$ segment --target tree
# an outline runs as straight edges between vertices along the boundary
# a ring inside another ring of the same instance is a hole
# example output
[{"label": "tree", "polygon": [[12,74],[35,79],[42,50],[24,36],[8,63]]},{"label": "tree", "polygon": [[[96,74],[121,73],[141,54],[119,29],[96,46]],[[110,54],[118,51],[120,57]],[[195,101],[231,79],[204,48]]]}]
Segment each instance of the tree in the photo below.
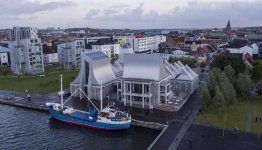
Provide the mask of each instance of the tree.
[{"label": "tree", "polygon": [[111,64],[115,64],[113,63],[118,59],[119,55],[117,54],[111,54]]},{"label": "tree", "polygon": [[218,86],[217,85],[215,95],[213,99],[212,99],[215,109],[217,109],[218,112],[221,112],[222,108],[223,110],[224,104],[224,96],[222,92],[220,90]]},{"label": "tree", "polygon": [[217,85],[216,78],[214,72],[214,70],[213,70],[209,72],[208,83],[207,81],[209,92],[210,90],[210,96],[213,97],[214,97],[215,93],[215,88]]},{"label": "tree", "polygon": [[213,68],[220,68],[223,72],[224,70],[224,68],[229,65],[234,69],[236,74],[238,74],[245,71],[245,66],[244,61],[243,61],[241,56],[239,56],[227,53],[221,53],[223,54],[218,54],[215,58],[210,65],[212,69]]},{"label": "tree", "polygon": [[201,105],[203,109],[207,109],[209,105],[210,106],[212,104],[212,100],[209,92],[208,87],[206,83],[205,83],[201,86],[200,93]]},{"label": "tree", "polygon": [[257,96],[258,96],[262,95],[262,80],[257,84],[256,89]]},{"label": "tree", "polygon": [[206,67],[206,63],[205,62],[201,62],[200,64],[200,68],[205,68]]},{"label": "tree", "polygon": [[225,67],[224,70],[225,73],[230,82],[233,84],[235,83],[235,70],[229,65]]},{"label": "tree", "polygon": [[247,71],[244,73],[239,74],[237,81],[237,85],[236,86],[239,93],[243,96],[248,96],[249,94],[252,82],[252,81],[249,75],[248,71]]}]

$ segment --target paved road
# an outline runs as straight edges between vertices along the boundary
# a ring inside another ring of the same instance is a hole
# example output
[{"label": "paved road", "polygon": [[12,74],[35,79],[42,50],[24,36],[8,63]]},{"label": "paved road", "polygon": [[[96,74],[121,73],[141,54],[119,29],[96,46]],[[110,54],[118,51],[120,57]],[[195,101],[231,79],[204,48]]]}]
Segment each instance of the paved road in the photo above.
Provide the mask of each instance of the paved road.
[{"label": "paved road", "polygon": [[[180,145],[178,146],[178,150],[262,150],[262,136],[258,137],[257,135],[245,132],[235,132],[231,130],[225,130],[225,135],[223,138],[222,134],[223,130],[220,128],[209,127],[200,125],[191,125],[191,126],[187,132],[182,140]],[[191,139],[191,143],[190,145],[190,141]]]},{"label": "paved road", "polygon": [[[193,121],[194,117],[198,111],[200,106],[200,102],[199,95],[196,91],[189,99],[185,105],[181,108],[179,112],[174,113],[173,119],[169,120],[169,125],[167,129],[161,136],[157,142],[156,140],[156,142],[151,149],[154,150],[163,149],[167,149],[170,147],[171,149],[175,149],[179,144],[184,135],[187,131]],[[178,141],[176,140],[177,138],[178,140]]]}]

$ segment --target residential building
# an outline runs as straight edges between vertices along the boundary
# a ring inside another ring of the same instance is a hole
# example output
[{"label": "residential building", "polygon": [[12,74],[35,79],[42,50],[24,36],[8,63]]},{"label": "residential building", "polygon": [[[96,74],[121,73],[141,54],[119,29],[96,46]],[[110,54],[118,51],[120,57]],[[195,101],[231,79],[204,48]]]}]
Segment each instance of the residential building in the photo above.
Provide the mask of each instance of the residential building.
[{"label": "residential building", "polygon": [[119,54],[120,50],[120,44],[106,44],[104,45],[92,45],[92,51],[100,51],[104,53],[109,57],[111,57],[112,54]]},{"label": "residential building", "polygon": [[58,53],[46,53],[48,54],[44,54],[44,63],[45,65],[50,64],[57,64],[58,62]]},{"label": "residential building", "polygon": [[190,52],[185,50],[175,50],[171,51],[167,51],[160,53],[162,52],[155,53],[162,57],[162,59],[168,61],[170,57],[179,58],[187,58],[191,57],[190,54]]},{"label": "residential building", "polygon": [[44,67],[43,54],[41,40],[37,35],[37,30],[36,28],[28,27],[15,27],[9,31],[9,39],[10,39],[9,43],[10,55],[11,65],[11,69],[14,74],[19,74],[32,73],[32,74],[45,72],[44,71]]},{"label": "residential building", "polygon": [[81,53],[84,52],[97,51],[101,51],[105,53],[111,58],[111,54],[117,54],[119,53],[120,45],[118,44],[114,44],[110,38],[105,36],[102,37],[94,37],[80,38],[76,38],[73,40],[69,42],[64,43],[57,45],[59,63],[65,68],[67,69],[74,68],[80,68],[80,63]]},{"label": "residential building", "polygon": [[152,53],[153,51],[158,49],[158,45],[162,42],[166,42],[166,36],[161,35],[158,35],[154,36],[134,36],[131,38],[126,39],[128,44],[134,49],[134,52],[139,53]]},{"label": "residential building", "polygon": [[9,48],[4,47],[0,46],[0,66],[7,65],[5,66],[9,66],[10,65],[9,60],[9,55],[10,51]]},{"label": "residential building", "polygon": [[12,27],[14,28],[10,30],[9,33],[9,40],[10,42],[19,41],[23,39],[34,39],[38,38],[38,34],[37,36],[38,33],[37,28],[33,27]]},{"label": "residential building", "polygon": [[80,56],[82,52],[89,51],[85,49],[85,44],[84,39],[79,38],[74,40],[73,41],[60,44],[57,45],[58,57],[58,58],[60,65],[67,69],[75,68],[79,68],[80,66]]}]

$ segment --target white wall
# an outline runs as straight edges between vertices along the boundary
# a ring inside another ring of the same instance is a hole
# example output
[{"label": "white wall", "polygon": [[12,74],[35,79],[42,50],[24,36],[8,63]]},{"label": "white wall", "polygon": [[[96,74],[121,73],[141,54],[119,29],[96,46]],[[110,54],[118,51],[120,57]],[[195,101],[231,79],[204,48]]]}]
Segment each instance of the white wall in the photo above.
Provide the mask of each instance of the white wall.
[{"label": "white wall", "polygon": [[8,57],[8,53],[6,52],[2,53],[0,53],[0,65],[3,66],[1,65],[5,64],[9,65]]}]

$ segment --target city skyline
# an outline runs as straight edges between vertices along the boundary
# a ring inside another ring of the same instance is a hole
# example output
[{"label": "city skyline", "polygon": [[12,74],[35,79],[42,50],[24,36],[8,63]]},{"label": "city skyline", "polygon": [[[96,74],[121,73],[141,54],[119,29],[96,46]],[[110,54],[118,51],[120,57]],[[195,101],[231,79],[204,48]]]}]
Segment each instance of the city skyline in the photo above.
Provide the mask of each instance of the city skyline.
[{"label": "city skyline", "polygon": [[262,24],[262,19],[260,7],[262,6],[262,0],[191,0],[177,1],[167,0],[161,1],[153,0],[127,1],[113,0],[109,2],[104,0],[90,1],[92,0],[68,0],[64,1],[60,0],[12,0],[10,1],[2,1],[0,8],[2,13],[0,14],[1,22],[0,28],[10,28],[13,26],[34,26],[39,28],[54,27],[68,28],[75,27],[105,28],[109,29],[114,28],[146,29],[161,28],[221,28],[225,27],[227,20],[231,20],[232,27],[261,26]]}]

